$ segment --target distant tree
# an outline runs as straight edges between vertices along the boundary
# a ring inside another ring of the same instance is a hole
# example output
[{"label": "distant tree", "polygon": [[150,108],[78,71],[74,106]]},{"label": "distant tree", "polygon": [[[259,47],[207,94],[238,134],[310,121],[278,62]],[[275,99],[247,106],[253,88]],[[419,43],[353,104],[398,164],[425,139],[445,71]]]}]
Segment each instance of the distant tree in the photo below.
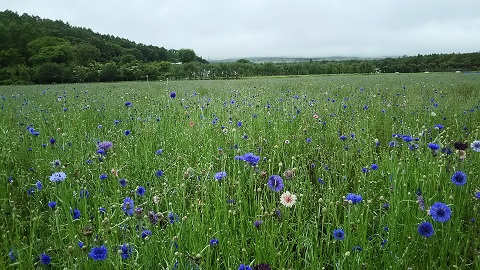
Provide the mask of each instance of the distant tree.
[{"label": "distant tree", "polygon": [[193,62],[195,60],[196,56],[195,52],[191,49],[180,49],[178,52],[178,57],[180,62],[185,63]]},{"label": "distant tree", "polygon": [[118,81],[120,78],[120,73],[118,68],[115,62],[110,62],[108,63],[103,65],[100,72],[100,77],[99,77],[101,81],[110,81],[110,82],[114,81]]}]

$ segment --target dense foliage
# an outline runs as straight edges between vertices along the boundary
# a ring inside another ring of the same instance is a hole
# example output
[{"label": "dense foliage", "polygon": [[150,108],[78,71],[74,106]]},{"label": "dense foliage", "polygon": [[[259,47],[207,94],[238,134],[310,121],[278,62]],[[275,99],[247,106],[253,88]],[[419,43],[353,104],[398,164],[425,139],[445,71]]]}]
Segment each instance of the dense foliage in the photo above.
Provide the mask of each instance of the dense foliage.
[{"label": "dense foliage", "polygon": [[89,29],[72,26],[61,21],[54,21],[24,14],[20,15],[11,11],[0,12],[0,84],[60,83],[75,82],[99,82],[174,79],[227,79],[260,76],[359,73],[390,73],[399,72],[404,73],[449,71],[480,71],[480,52],[460,54],[442,54],[420,55],[409,57],[375,59],[329,60],[315,59],[299,61],[291,63],[279,62],[267,62],[257,63],[244,58],[235,62],[211,63],[200,57],[191,49],[167,49],[150,45],[139,44],[122,38],[96,33]]}]

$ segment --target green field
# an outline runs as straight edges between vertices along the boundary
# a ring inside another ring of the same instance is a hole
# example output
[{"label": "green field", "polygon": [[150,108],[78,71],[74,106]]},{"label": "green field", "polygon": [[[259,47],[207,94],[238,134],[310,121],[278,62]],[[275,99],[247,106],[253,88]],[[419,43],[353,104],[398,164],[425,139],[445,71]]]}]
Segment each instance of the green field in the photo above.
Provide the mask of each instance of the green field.
[{"label": "green field", "polygon": [[[425,269],[480,269],[480,147],[473,142],[480,139],[480,74],[399,74],[287,77],[216,81],[174,81],[14,86],[0,86],[0,132],[1,140],[0,187],[1,269],[51,268],[56,269],[243,269]],[[280,196],[288,191],[297,198],[292,207],[282,204]]]}]

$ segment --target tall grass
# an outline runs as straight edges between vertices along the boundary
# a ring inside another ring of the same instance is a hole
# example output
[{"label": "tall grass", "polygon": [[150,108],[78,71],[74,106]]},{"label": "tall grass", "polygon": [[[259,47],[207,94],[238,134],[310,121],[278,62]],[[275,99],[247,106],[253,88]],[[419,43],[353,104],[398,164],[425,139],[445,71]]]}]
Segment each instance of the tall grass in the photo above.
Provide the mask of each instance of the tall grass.
[{"label": "tall grass", "polygon": [[[125,269],[238,269],[241,263],[253,267],[265,262],[273,269],[479,269],[480,229],[478,224],[480,203],[479,196],[480,154],[468,147],[465,159],[461,159],[453,143],[463,142],[469,145],[479,138],[480,77],[474,75],[450,74],[391,75],[294,77],[290,78],[261,78],[233,81],[177,81],[141,83],[40,85],[30,86],[1,86],[0,91],[1,180],[0,197],[1,217],[0,268]],[[443,202],[451,208],[451,218],[444,223],[433,220],[427,211],[434,202]],[[283,178],[284,188],[277,193],[268,187],[268,177],[278,175]],[[298,198],[291,209],[281,204],[280,195],[288,190]],[[94,260],[89,254],[93,248],[101,246],[108,248],[106,260]],[[418,225],[424,221],[432,223],[434,234],[427,238],[418,233]],[[462,187],[452,183],[451,178],[455,171],[466,172],[467,182]],[[253,166],[237,157],[251,152],[261,159]],[[61,171],[68,175],[64,181],[51,182],[50,175]],[[99,142],[110,141],[114,146],[99,154]],[[135,213],[129,216],[125,198],[133,199]],[[333,230],[342,228],[345,233],[344,240],[334,239]],[[362,201],[355,204],[346,197],[350,193],[361,195]],[[220,180],[215,179],[216,172],[225,172],[227,176]],[[441,148],[433,151],[428,143],[436,143]],[[125,244],[131,247],[122,254],[120,247]],[[35,137],[27,127],[33,127],[39,134]],[[145,194],[139,194],[138,187],[145,187]],[[55,209],[48,206],[48,202],[57,202]],[[80,217],[74,218],[74,210],[80,211]]]}]

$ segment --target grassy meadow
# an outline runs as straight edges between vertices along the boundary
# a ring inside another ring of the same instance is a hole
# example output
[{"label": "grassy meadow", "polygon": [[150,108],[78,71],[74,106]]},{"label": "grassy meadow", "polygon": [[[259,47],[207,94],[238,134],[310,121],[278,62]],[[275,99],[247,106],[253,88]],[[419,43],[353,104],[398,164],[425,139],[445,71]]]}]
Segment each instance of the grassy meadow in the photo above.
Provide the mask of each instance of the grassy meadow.
[{"label": "grassy meadow", "polygon": [[395,74],[316,76],[213,81],[174,81],[12,86],[0,86],[0,211],[0,269],[391,269],[480,269],[480,146],[474,143],[480,139],[480,74]]}]

